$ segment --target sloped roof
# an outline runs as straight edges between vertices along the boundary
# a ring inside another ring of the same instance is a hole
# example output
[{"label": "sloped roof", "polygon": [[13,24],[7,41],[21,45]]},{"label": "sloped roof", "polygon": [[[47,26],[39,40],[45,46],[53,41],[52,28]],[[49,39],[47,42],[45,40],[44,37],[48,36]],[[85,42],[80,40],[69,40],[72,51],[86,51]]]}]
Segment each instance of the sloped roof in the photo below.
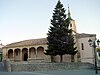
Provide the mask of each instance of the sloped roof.
[{"label": "sloped roof", "polygon": [[[17,42],[12,43],[5,46],[3,47],[18,47],[27,46],[40,45],[46,45],[47,43],[47,39],[45,38],[41,38],[39,39],[31,39]],[[96,38],[96,34],[87,34],[83,33],[81,34],[77,33],[76,37],[79,38],[92,37],[94,37],[95,36]]]},{"label": "sloped roof", "polygon": [[40,39],[33,39],[21,41],[12,43],[5,46],[6,47],[18,47],[27,46],[38,45],[42,45],[47,44],[47,39],[46,38],[42,38]]},{"label": "sloped roof", "polygon": [[89,37],[96,37],[96,34],[92,34],[80,33],[82,34],[78,33],[79,34],[75,36],[78,38],[82,38]]}]

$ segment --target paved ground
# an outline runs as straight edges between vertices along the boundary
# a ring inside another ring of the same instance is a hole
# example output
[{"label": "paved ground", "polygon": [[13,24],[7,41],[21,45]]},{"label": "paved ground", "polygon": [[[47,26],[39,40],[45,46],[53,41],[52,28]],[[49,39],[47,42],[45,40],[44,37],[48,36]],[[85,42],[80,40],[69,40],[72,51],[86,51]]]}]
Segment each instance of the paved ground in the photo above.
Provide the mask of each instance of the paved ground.
[{"label": "paved ground", "polygon": [[0,75],[51,75],[49,74],[41,73],[29,72],[0,72]]},{"label": "paved ground", "polygon": [[93,70],[70,70],[66,71],[61,71],[57,72],[59,71],[49,73],[47,74],[55,75],[100,75],[100,71],[98,71],[98,74],[95,74],[95,71]]},{"label": "paved ground", "polygon": [[96,75],[100,75],[100,71],[99,69],[98,74],[95,74],[95,71],[93,70],[69,70],[67,71],[62,71],[48,72],[0,72],[0,75]]},{"label": "paved ground", "polygon": [[6,72],[6,71],[2,62],[0,62],[0,75],[100,75],[100,70],[98,70],[98,74],[95,74],[95,70],[90,69],[86,69],[85,71],[85,69],[77,70],[73,70],[61,71],[47,72]]}]

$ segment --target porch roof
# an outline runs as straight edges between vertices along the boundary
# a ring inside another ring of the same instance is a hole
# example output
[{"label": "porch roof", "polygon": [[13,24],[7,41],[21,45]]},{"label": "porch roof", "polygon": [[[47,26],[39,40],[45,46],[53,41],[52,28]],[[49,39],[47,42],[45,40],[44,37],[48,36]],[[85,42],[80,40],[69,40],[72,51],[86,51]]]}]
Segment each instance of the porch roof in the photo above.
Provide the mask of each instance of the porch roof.
[{"label": "porch roof", "polygon": [[[9,48],[12,47],[18,47],[27,46],[40,45],[46,45],[47,43],[47,38],[41,38],[39,39],[33,39],[25,40],[17,42],[16,42],[9,44],[8,44],[5,46],[3,46]],[[77,33],[77,35],[74,35],[78,38],[82,38],[89,37],[96,37],[96,34],[87,34],[83,33],[81,34]]]},{"label": "porch roof", "polygon": [[41,38],[39,39],[33,39],[25,40],[17,42],[11,43],[12,44],[8,44],[4,47],[15,47],[28,46],[39,45],[43,45],[47,44],[47,39],[45,38]]}]

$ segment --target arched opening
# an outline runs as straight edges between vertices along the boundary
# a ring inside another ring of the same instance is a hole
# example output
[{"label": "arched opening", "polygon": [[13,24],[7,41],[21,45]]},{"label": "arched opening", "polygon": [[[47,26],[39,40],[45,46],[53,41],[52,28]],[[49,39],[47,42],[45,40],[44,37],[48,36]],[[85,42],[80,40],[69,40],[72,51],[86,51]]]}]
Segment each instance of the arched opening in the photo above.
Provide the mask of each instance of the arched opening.
[{"label": "arched opening", "polygon": [[23,61],[27,61],[28,59],[28,49],[27,48],[23,48],[22,51],[22,59]]},{"label": "arched opening", "polygon": [[8,57],[9,59],[13,59],[13,51],[14,50],[10,49],[8,51]]},{"label": "arched opening", "polygon": [[29,50],[29,58],[35,58],[36,54],[36,51],[34,47],[31,47]]},{"label": "arched opening", "polygon": [[45,58],[44,52],[44,48],[42,47],[38,47],[37,50],[37,57],[43,59]]},{"label": "arched opening", "polygon": [[24,61],[27,61],[28,57],[28,54],[26,52],[24,55]]},{"label": "arched opening", "polygon": [[14,55],[15,61],[20,61],[21,60],[20,57],[20,49],[15,49],[14,51]]}]

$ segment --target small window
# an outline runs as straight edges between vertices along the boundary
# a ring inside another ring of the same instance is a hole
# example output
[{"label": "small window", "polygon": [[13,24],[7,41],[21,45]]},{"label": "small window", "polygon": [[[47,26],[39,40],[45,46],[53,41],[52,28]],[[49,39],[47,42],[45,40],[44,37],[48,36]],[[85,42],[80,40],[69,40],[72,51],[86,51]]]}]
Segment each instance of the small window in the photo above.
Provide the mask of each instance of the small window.
[{"label": "small window", "polygon": [[72,24],[70,24],[70,27],[72,27]]},{"label": "small window", "polygon": [[81,43],[81,49],[84,50],[84,45],[85,44]]}]

